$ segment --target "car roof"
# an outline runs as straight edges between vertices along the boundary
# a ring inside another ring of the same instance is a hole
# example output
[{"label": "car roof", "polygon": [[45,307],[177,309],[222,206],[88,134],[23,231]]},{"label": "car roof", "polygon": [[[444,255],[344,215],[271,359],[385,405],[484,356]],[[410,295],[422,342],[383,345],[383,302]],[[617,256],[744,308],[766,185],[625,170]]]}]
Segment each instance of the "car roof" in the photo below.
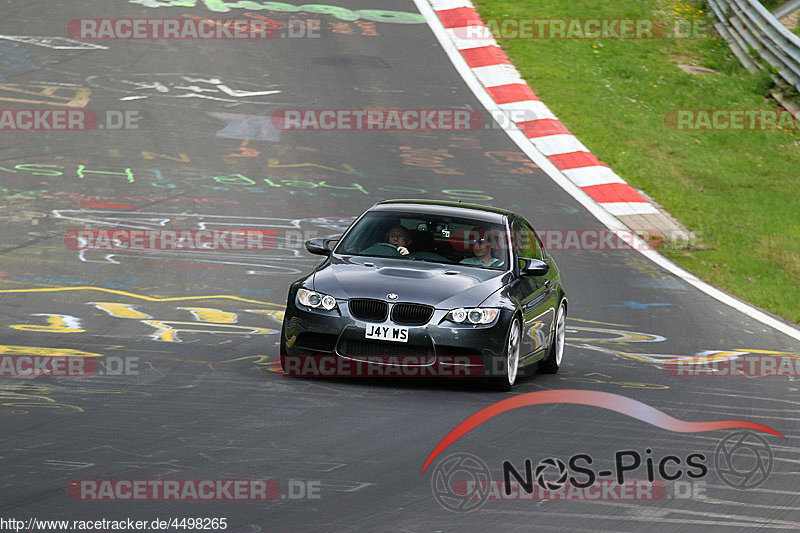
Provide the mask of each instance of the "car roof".
[{"label": "car roof", "polygon": [[369,210],[378,211],[388,211],[403,210],[411,212],[427,213],[439,215],[471,217],[501,223],[504,217],[513,217],[517,215],[513,212],[508,210],[487,206],[457,202],[446,201],[411,199],[396,199],[379,202]]}]

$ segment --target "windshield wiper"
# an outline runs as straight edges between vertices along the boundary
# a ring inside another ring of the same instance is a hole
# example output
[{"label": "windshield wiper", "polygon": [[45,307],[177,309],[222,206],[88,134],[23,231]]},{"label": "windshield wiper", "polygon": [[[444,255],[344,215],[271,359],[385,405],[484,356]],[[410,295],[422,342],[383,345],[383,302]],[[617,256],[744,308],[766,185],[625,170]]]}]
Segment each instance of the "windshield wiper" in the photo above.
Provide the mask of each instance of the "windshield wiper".
[{"label": "windshield wiper", "polygon": [[451,262],[446,262],[438,260],[427,259],[423,258],[418,258],[414,257],[416,258],[411,258],[415,261],[420,261],[433,263],[438,264],[455,264],[454,262],[450,261]]}]

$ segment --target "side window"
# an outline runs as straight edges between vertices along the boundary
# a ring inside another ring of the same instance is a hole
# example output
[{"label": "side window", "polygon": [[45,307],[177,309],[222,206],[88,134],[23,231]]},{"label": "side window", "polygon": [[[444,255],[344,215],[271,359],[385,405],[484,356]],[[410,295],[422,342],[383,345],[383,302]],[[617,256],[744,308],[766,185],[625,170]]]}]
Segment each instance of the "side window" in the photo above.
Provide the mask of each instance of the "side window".
[{"label": "side window", "polygon": [[[516,219],[512,225],[513,241],[513,246],[517,253],[519,258],[525,258],[542,259],[542,252],[536,235],[532,228],[526,223],[520,219]],[[521,261],[519,266],[522,267]]]}]

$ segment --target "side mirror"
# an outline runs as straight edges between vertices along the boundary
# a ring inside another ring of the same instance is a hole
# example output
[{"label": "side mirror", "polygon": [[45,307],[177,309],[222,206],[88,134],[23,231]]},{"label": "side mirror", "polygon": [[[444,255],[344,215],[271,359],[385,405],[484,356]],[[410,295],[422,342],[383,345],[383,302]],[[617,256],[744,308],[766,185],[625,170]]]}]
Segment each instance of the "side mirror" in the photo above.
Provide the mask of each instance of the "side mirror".
[{"label": "side mirror", "polygon": [[329,246],[329,244],[337,241],[335,239],[321,238],[313,238],[306,241],[305,244],[307,251],[313,254],[318,255],[325,255],[327,256],[331,255],[332,251]]},{"label": "side mirror", "polygon": [[538,276],[542,276],[547,274],[549,270],[549,265],[545,262],[537,259],[527,258],[522,258],[524,265],[521,269],[522,275]]}]

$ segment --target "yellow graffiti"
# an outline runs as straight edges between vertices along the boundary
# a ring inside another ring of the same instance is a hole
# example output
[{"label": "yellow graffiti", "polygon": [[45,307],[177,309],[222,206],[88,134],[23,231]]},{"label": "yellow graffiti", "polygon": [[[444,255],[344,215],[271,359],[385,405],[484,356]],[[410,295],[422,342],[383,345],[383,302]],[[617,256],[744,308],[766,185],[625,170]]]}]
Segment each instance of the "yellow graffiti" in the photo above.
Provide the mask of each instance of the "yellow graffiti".
[{"label": "yellow graffiti", "polygon": [[700,352],[702,353],[694,356],[663,356],[670,357],[674,359],[659,361],[666,365],[671,364],[679,365],[699,364],[722,360],[733,359],[750,354],[756,354],[794,358],[800,358],[800,353],[767,350],[751,349],[735,349],[731,351]]},{"label": "yellow graffiti", "polygon": [[303,167],[311,167],[329,170],[335,172],[339,172],[351,174],[357,174],[357,171],[350,164],[342,164],[342,169],[334,168],[312,163],[279,164],[281,162],[277,159],[267,158],[267,168],[280,168]]},{"label": "yellow graffiti", "polygon": [[616,385],[625,388],[634,388],[660,390],[669,389],[670,387],[666,385],[640,382],[616,381],[608,381],[595,378],[591,376],[597,376],[612,379],[612,377],[608,375],[596,373],[588,373],[581,376],[566,376],[560,377],[560,380],[580,383]]},{"label": "yellow graffiti", "polygon": [[268,355],[256,355],[252,356],[245,356],[224,361],[220,363],[228,363],[251,360],[256,367],[261,368],[265,368],[271,372],[276,373],[283,373],[281,368],[280,361],[276,359],[274,361],[272,356]]},{"label": "yellow graffiti", "polygon": [[238,301],[242,302],[282,308],[282,305],[230,295],[187,296],[162,298],[143,295],[130,292],[100,287],[87,286],[75,287],[40,288],[30,289],[6,289],[0,290],[0,294],[23,293],[67,292],[72,291],[96,291],[128,297],[147,301],[156,302],[189,301],[217,299],[222,299]]},{"label": "yellow graffiti", "polygon": [[251,356],[245,356],[227,360],[219,362],[220,364],[237,362],[240,361],[253,360],[253,363],[257,366],[268,366],[271,362],[271,356],[265,355],[255,355]]},{"label": "yellow graffiti", "polygon": [[589,338],[569,336],[570,341],[586,342],[613,343],[642,342],[662,342],[666,338],[659,335],[604,328],[595,328],[571,326],[567,328],[571,331],[582,331],[596,333],[605,333],[617,336],[615,337],[605,338],[601,337],[595,338],[590,336]]},{"label": "yellow graffiti", "polygon": [[189,163],[190,161],[189,157],[184,153],[180,153],[178,157],[170,156],[147,151],[142,151],[141,156],[145,159],[152,160],[156,157],[172,160],[180,162]]},{"label": "yellow graffiti", "polygon": [[24,324],[10,325],[9,328],[25,331],[60,333],[78,333],[86,331],[80,328],[80,320],[69,315],[53,314],[34,314],[30,316],[42,316],[46,317],[47,325],[30,325]]},{"label": "yellow graffiti", "polygon": [[[738,358],[750,354],[758,354],[795,357],[800,357],[800,353],[755,349],[711,350],[700,351],[692,355],[686,354],[668,354],[631,352],[607,346],[617,344],[642,343],[664,342],[666,338],[660,335],[609,328],[581,327],[569,325],[568,330],[568,341],[573,345],[642,362],[655,364],[660,366],[669,365],[703,364]],[[586,332],[591,334],[587,337],[575,336],[581,332]],[[594,321],[579,319],[570,319],[584,322],[603,323]],[[608,335],[604,336],[591,335],[596,333]]]},{"label": "yellow graffiti", "polygon": [[[30,407],[55,409],[66,408],[73,409],[79,412],[84,412],[82,408],[74,405],[59,403],[54,399],[43,394],[54,390],[47,387],[41,387],[30,385],[5,385],[0,387],[0,406],[16,408],[32,408]],[[21,411],[16,414],[27,414],[29,411]]]},{"label": "yellow graffiti", "polygon": [[796,358],[800,358],[800,352],[789,352],[768,350],[752,349],[737,349],[740,351],[748,353],[760,354],[769,355],[775,355]]},{"label": "yellow graffiti", "polygon": [[[91,90],[87,88],[31,84],[16,84],[0,83],[0,100],[25,103],[55,105],[69,107],[84,107],[88,104]],[[59,91],[71,93],[67,96],[55,94]],[[13,98],[2,93],[12,93],[15,97]],[[25,95],[25,98],[16,97],[17,95]],[[31,96],[41,97],[38,99],[32,99]]]},{"label": "yellow graffiti", "polygon": [[[50,396],[56,390],[51,387],[29,384],[9,384],[0,386],[0,406],[12,408],[11,414],[29,414],[28,410],[14,410],[20,408],[70,409],[79,412],[84,412],[83,408],[75,405],[59,402]],[[80,388],[76,389],[68,389],[71,394],[126,395],[152,396],[150,393],[126,390],[93,389]]]},{"label": "yellow graffiti", "polygon": [[[138,309],[139,304],[102,301],[86,302],[111,317],[136,320],[157,330],[148,337],[161,342],[181,342],[181,333],[200,333],[246,335],[256,334],[261,335],[278,333],[277,330],[264,327],[241,325],[236,325],[239,314],[212,307],[178,307],[174,309],[190,312],[197,322],[172,321],[156,318]],[[281,305],[229,295],[214,295],[164,298],[99,287],[59,287],[43,289],[22,289],[0,290],[0,293],[21,293],[83,291],[96,291],[130,297],[150,302],[193,301],[215,299],[230,300],[272,307],[274,309],[246,309],[249,312],[266,315],[280,324],[284,311]],[[69,315],[42,314],[32,316],[45,316],[49,322],[47,326],[39,325],[17,324],[10,327],[19,330],[37,332],[85,332],[86,330],[79,328],[80,320]]]},{"label": "yellow graffiti", "polygon": [[18,355],[48,357],[102,357],[102,354],[73,349],[60,348],[42,347],[7,345],[0,345],[0,355]]},{"label": "yellow graffiti", "polygon": [[279,323],[283,323],[282,322],[284,318],[285,310],[270,310],[250,309],[245,310],[248,312],[260,314],[265,314],[269,316]]},{"label": "yellow graffiti", "polygon": [[[180,332],[204,333],[219,334],[236,334],[240,335],[261,334],[274,334],[278,331],[251,326],[242,326],[226,324],[201,323],[193,322],[162,321],[152,320],[142,320],[141,322],[157,329],[150,337],[155,340],[163,342],[182,342],[177,335]],[[222,329],[217,330],[211,329],[198,329],[197,326],[203,326],[206,328],[217,327]],[[185,327],[176,328],[172,325],[184,326]]]},{"label": "yellow graffiti", "polygon": [[598,321],[586,319],[581,319],[572,317],[568,317],[568,321],[577,321],[582,322],[603,325],[616,326],[627,327],[631,326],[627,324],[607,323],[609,322]]},{"label": "yellow graffiti", "polygon": [[129,304],[109,302],[87,302],[91,305],[94,305],[99,310],[101,310],[113,317],[119,318],[136,319],[145,319],[152,318],[148,315],[137,311],[133,306]]},{"label": "yellow graffiti", "polygon": [[179,307],[176,309],[190,311],[197,320],[203,322],[208,322],[224,324],[232,324],[237,322],[237,314],[216,309],[210,308],[188,307]]}]

